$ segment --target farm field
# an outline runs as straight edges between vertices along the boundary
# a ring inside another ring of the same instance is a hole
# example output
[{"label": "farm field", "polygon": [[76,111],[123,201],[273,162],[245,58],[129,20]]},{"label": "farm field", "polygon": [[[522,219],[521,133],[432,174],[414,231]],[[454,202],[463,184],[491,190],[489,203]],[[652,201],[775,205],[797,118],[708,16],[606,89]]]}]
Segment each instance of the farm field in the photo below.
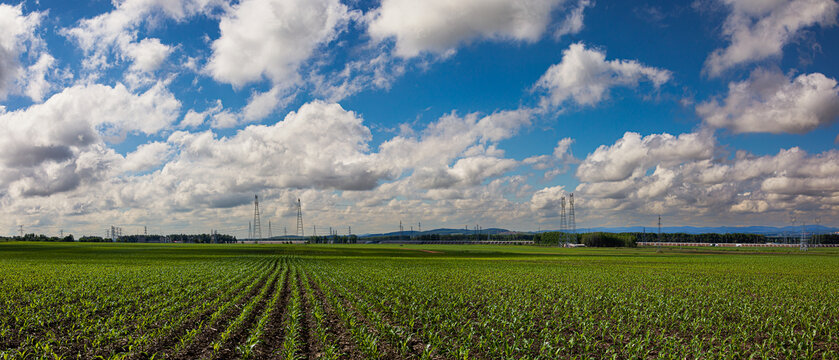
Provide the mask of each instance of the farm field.
[{"label": "farm field", "polygon": [[839,249],[814,249],[803,254],[796,249],[704,248],[565,249],[537,247],[414,245],[238,245],[28,243],[0,243],[0,359],[368,359],[543,359],[566,358],[838,358],[839,349]]}]

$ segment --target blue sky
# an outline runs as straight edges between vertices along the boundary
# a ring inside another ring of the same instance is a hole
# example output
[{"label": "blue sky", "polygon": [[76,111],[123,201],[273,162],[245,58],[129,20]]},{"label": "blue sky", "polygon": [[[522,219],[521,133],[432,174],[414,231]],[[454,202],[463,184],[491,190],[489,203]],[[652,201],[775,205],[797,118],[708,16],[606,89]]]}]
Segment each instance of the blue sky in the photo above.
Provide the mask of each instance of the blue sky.
[{"label": "blue sky", "polygon": [[99,234],[113,224],[134,233],[148,225],[153,232],[204,232],[214,229],[240,236],[246,235],[253,193],[263,197],[263,222],[293,227],[296,198],[302,199],[308,224],[367,232],[389,231],[399,224],[423,222],[426,227],[504,227],[518,230],[558,228],[561,197],[575,193],[579,227],[649,225],[662,213],[669,225],[788,225],[792,220],[833,224],[839,211],[839,115],[837,2],[832,0],[724,0],[611,2],[582,0],[407,1],[271,0],[140,0],[73,2],[43,0],[1,3],[0,12],[0,166],[1,227],[12,233],[22,224],[33,232]]}]

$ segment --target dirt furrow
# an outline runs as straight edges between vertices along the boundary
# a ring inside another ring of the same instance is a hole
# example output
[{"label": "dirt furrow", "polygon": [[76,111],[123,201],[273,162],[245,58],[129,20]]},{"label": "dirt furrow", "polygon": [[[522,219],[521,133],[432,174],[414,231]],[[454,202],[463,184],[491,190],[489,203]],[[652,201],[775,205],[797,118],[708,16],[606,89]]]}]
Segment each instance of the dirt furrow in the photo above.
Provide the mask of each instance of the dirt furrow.
[{"label": "dirt furrow", "polygon": [[[263,298],[259,300],[237,331],[234,332],[223,346],[221,350],[216,354],[215,359],[232,359],[240,354],[236,347],[241,344],[246,340],[249,331],[253,328],[255,323],[258,319],[258,316],[262,314],[268,302],[276,289],[279,274],[275,275],[271,274],[274,278],[269,286],[268,290]],[[280,268],[274,271],[282,271]]]},{"label": "dirt furrow", "polygon": [[207,326],[203,327],[200,334],[198,334],[191,344],[177,354],[170,357],[176,359],[197,359],[208,350],[212,349],[212,343],[225,328],[226,325],[235,318],[248,301],[259,292],[271,275],[267,275],[259,279],[259,283],[251,289],[251,291],[240,299],[237,303],[230,307],[219,319],[216,323],[211,326]]},{"label": "dirt furrow", "polygon": [[342,355],[342,359],[347,359],[358,360],[367,358],[358,347],[348,329],[343,324],[336,311],[331,305],[317,282],[312,279],[311,275],[307,276],[312,289],[315,293],[315,297],[321,303],[326,314],[327,332],[331,334],[333,339],[335,339],[335,344],[341,351]]},{"label": "dirt furrow", "polygon": [[270,359],[272,354],[273,350],[281,347],[284,339],[284,330],[283,321],[290,295],[289,283],[290,279],[291,271],[287,271],[281,290],[282,292],[281,297],[277,302],[275,306],[271,311],[269,320],[265,327],[263,335],[263,341],[256,346],[252,354],[254,359]]},{"label": "dirt furrow", "polygon": [[303,273],[301,269],[298,273],[296,281],[298,282],[298,287],[300,294],[301,301],[300,303],[303,316],[301,323],[301,337],[302,343],[300,351],[306,359],[316,359],[321,348],[318,347],[315,331],[316,324],[312,312],[311,304],[309,302],[305,287],[303,284]]}]

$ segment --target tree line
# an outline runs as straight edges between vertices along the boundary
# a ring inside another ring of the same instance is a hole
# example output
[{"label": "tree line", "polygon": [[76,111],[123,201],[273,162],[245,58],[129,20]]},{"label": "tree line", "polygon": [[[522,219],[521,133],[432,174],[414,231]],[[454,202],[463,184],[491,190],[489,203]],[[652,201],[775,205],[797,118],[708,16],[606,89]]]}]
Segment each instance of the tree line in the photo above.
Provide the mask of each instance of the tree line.
[{"label": "tree line", "polygon": [[[171,234],[169,235],[128,235],[120,236],[115,239],[107,238],[96,236],[83,236],[78,238],[78,242],[86,242],[101,243],[110,242],[133,243],[170,243],[174,242],[181,243],[235,243],[238,241],[236,237],[230,235],[218,234]],[[64,237],[51,237],[44,235],[26,234],[22,238],[21,236],[7,237],[0,237],[0,241],[31,241],[54,242],[71,242],[76,241],[72,234]]]}]

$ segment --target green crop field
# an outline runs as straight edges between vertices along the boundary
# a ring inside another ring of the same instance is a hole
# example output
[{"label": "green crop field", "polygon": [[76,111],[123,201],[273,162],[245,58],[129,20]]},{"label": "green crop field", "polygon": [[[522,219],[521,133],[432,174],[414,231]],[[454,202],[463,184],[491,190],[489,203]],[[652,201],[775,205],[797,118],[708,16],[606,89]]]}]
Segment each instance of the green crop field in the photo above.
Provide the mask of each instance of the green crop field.
[{"label": "green crop field", "polygon": [[421,359],[714,358],[839,358],[839,250],[817,249],[804,253],[788,249],[561,249],[545,247],[377,245],[221,245],[30,243],[0,243],[0,359],[144,359],[151,358],[212,359],[312,359],[417,358]]}]

